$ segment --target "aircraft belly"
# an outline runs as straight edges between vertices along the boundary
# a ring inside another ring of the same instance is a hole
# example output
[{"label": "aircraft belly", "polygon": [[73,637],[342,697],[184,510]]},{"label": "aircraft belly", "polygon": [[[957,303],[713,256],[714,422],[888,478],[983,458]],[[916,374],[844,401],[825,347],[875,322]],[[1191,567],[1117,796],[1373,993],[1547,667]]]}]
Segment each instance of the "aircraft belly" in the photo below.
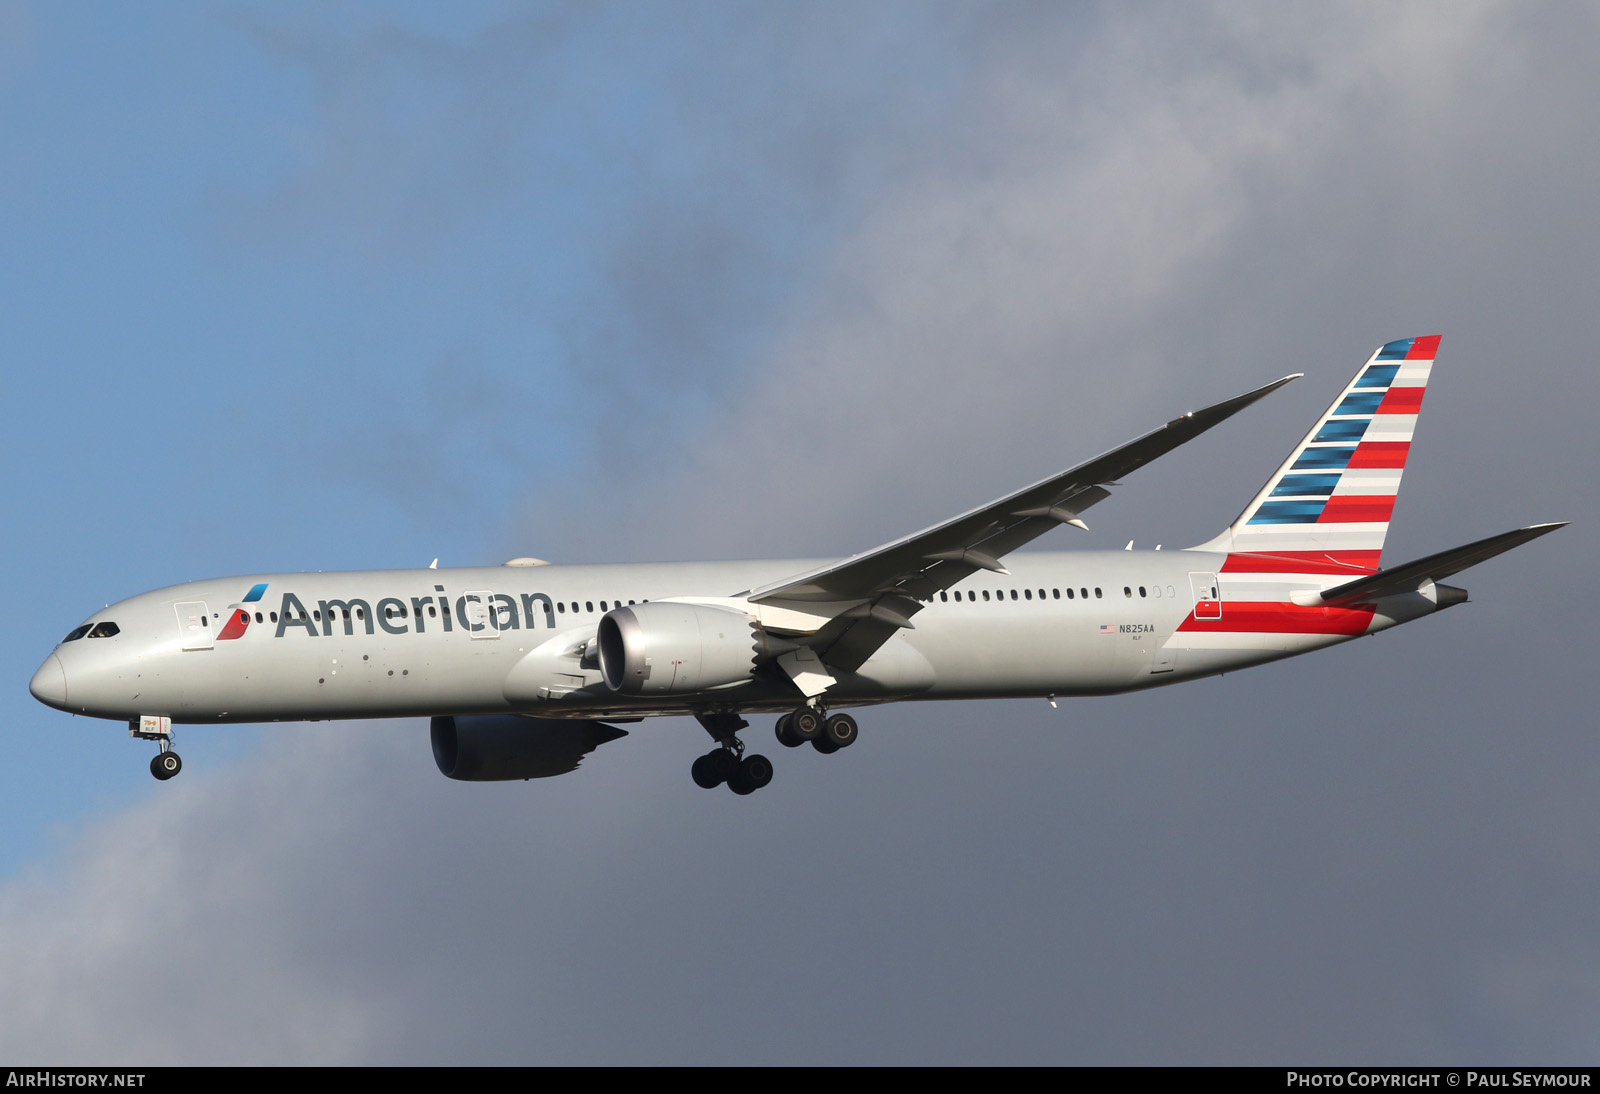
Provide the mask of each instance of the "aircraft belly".
[{"label": "aircraft belly", "polygon": [[355,635],[277,640],[265,634],[256,640],[228,644],[230,648],[183,652],[183,689],[169,697],[174,720],[213,721],[419,716],[446,711],[453,713],[491,713],[509,709],[499,690],[507,660],[498,647],[441,634],[437,639],[401,643],[359,633]]},{"label": "aircraft belly", "polygon": [[930,695],[970,697],[1023,696],[1127,690],[1149,667],[1140,665],[1130,641],[1101,633],[1098,624],[1057,620],[982,621],[968,625],[957,633],[918,635],[914,639],[936,669],[937,682]]}]

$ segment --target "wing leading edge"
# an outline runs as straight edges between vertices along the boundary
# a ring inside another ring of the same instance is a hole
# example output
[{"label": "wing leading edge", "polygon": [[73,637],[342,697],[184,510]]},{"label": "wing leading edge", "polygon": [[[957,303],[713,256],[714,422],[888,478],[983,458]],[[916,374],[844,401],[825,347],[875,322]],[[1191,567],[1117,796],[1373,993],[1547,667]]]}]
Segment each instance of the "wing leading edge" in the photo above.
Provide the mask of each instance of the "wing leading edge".
[{"label": "wing leading edge", "polygon": [[775,607],[792,606],[832,616],[806,643],[831,668],[854,671],[897,630],[911,626],[910,620],[926,600],[982,569],[1004,573],[1002,557],[1061,524],[1083,525],[1078,515],[1107,496],[1122,477],[1191,440],[1301,375],[1296,373],[1220,403],[1176,418],[1155,430],[1083,464],[919,532],[858,555],[746,593],[748,600]]}]

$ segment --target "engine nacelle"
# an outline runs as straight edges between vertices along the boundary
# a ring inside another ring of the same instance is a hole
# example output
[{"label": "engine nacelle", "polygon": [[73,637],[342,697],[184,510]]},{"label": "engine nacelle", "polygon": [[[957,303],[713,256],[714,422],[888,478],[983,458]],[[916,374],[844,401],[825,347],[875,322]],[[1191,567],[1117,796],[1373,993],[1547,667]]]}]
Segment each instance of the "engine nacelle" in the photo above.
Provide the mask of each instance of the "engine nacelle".
[{"label": "engine nacelle", "polygon": [[602,744],[625,736],[627,731],[596,721],[531,718],[512,715],[477,715],[469,716],[437,716],[431,719],[430,733],[435,761],[440,771],[449,778],[466,781],[520,780],[556,776],[576,769],[583,757]]},{"label": "engine nacelle", "polygon": [[743,612],[702,604],[660,601],[615,608],[600,619],[597,636],[600,666],[605,683],[611,690],[630,695],[670,695],[711,689],[741,682],[751,677],[758,648],[758,632],[755,622]]}]

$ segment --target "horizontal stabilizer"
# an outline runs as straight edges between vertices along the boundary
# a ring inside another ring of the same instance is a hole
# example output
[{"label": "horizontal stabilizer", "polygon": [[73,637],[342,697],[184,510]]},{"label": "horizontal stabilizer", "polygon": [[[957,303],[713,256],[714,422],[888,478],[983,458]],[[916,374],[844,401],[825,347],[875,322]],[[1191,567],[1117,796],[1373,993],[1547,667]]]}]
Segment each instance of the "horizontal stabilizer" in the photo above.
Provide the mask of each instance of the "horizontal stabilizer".
[{"label": "horizontal stabilizer", "polygon": [[1372,574],[1322,592],[1319,600],[1324,604],[1344,604],[1373,601],[1386,596],[1415,591],[1428,582],[1437,582],[1513,548],[1565,526],[1569,522],[1552,522],[1520,528]]}]

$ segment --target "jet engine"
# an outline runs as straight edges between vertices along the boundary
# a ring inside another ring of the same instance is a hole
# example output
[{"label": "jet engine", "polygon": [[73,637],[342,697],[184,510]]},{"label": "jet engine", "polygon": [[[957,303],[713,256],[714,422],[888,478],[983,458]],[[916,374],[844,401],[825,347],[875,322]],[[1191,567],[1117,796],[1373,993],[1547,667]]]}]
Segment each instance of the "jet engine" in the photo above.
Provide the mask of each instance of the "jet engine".
[{"label": "jet engine", "polygon": [[611,690],[630,695],[666,695],[713,689],[749,679],[759,647],[759,632],[754,621],[743,612],[704,604],[660,601],[615,608],[600,619],[597,632],[599,661],[604,681]]},{"label": "jet engine", "polygon": [[575,770],[583,757],[602,744],[626,736],[626,731],[598,721],[531,718],[512,715],[478,715],[470,716],[436,716],[431,719],[430,733],[435,761],[441,773],[452,779],[467,781],[497,781],[549,777]]}]

